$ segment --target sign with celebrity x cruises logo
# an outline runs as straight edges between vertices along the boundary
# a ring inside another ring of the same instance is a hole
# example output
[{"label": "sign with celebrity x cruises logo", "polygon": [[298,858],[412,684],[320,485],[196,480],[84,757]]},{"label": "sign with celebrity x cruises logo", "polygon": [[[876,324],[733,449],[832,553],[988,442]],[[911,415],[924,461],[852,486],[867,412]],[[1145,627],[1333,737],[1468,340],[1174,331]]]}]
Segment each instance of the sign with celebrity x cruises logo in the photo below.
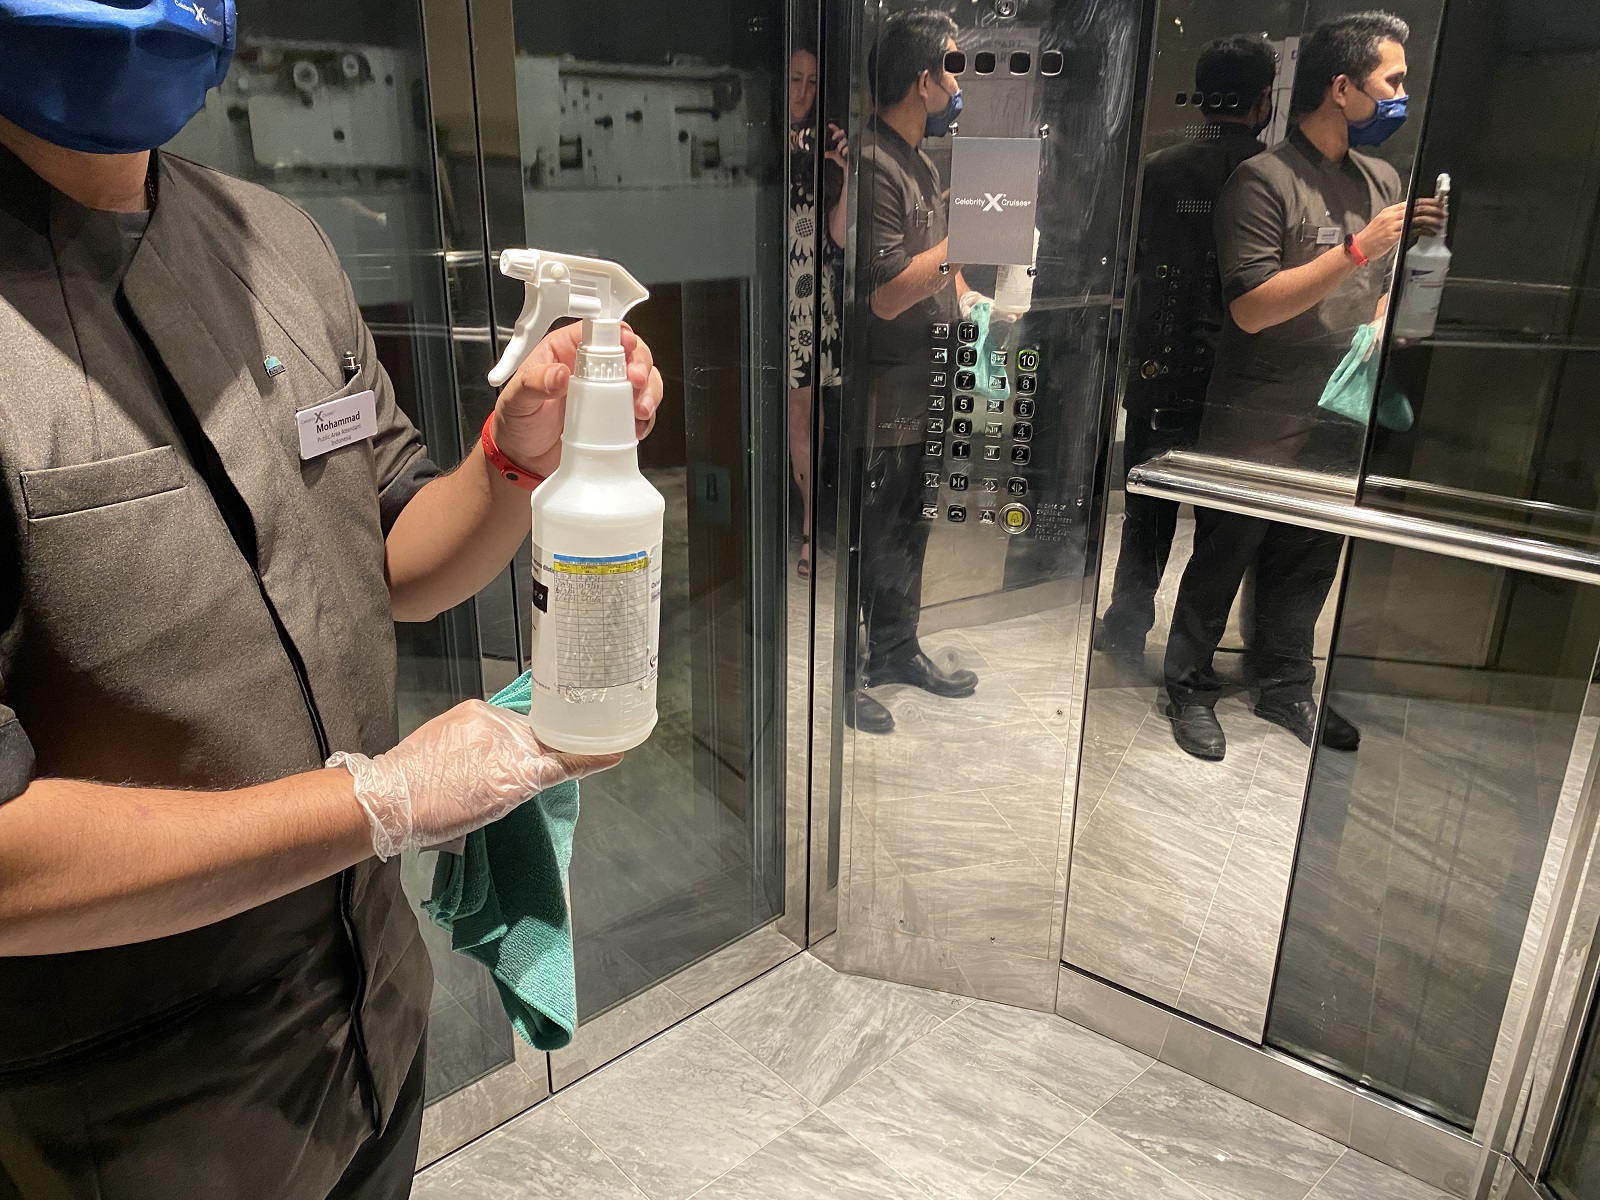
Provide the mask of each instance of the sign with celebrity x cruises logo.
[{"label": "sign with celebrity x cruises logo", "polygon": [[996,138],[956,136],[952,139],[951,184],[948,220],[948,258],[951,263],[1004,265],[1032,263],[1041,149],[1038,138]]}]

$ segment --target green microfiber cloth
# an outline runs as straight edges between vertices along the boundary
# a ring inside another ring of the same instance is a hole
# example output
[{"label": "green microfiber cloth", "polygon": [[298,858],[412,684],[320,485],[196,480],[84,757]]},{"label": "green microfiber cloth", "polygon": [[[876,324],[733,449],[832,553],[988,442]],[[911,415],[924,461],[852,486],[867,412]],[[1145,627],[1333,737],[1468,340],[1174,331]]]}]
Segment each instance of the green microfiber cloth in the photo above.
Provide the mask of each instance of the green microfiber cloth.
[{"label": "green microfiber cloth", "polygon": [[[493,824],[466,836],[463,854],[439,853],[431,899],[422,905],[432,921],[452,934],[452,949],[483,964],[491,972],[510,1022],[523,1039],[539,1050],[555,1050],[570,1044],[577,1024],[575,973],[567,884],[579,799],[576,780],[542,791]],[[526,673],[489,701],[526,716],[531,700],[531,675]]]},{"label": "green microfiber cloth", "polygon": [[991,351],[1003,348],[1004,336],[994,337],[992,302],[986,298],[975,303],[969,317],[979,328],[979,337],[976,344],[979,352],[974,371],[976,379],[974,391],[988,399],[1004,399],[1008,393],[1007,388],[995,386],[996,378],[1004,373],[991,368],[990,355]]}]

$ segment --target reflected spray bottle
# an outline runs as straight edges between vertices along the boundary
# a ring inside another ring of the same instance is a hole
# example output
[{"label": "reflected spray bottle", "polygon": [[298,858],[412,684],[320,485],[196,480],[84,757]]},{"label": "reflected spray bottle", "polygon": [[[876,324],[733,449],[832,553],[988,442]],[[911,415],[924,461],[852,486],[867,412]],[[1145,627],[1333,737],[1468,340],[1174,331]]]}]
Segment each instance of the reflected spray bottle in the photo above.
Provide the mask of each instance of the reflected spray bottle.
[{"label": "reflected spray bottle", "polygon": [[649,293],[617,263],[536,250],[506,250],[499,261],[502,274],[526,282],[526,300],[508,347],[488,378],[496,388],[506,383],[556,319],[581,317],[582,333],[567,399],[561,466],[532,494],[533,578],[530,724],[546,747],[577,753],[616,753],[641,745],[656,725],[664,499],[639,470],[631,385],[621,340],[622,318]]},{"label": "reflected spray bottle", "polygon": [[1437,176],[1435,196],[1445,204],[1445,222],[1436,234],[1423,238],[1405,252],[1402,260],[1403,282],[1392,330],[1394,336],[1408,339],[1429,338],[1434,332],[1452,255],[1446,243],[1446,230],[1451,179],[1447,172]]}]

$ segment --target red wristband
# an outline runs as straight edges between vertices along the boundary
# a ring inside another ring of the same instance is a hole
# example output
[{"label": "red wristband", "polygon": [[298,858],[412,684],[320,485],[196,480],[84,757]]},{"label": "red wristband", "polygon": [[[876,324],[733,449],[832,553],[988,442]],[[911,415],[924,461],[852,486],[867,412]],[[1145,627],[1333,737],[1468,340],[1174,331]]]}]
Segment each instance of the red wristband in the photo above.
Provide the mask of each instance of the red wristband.
[{"label": "red wristband", "polygon": [[1344,245],[1346,253],[1358,267],[1365,267],[1370,261],[1363,253],[1355,240],[1355,234],[1347,234]]},{"label": "red wristband", "polygon": [[545,477],[521,467],[508,458],[495,443],[491,429],[495,413],[491,411],[482,429],[480,440],[487,460],[506,480],[531,493],[544,481]]}]

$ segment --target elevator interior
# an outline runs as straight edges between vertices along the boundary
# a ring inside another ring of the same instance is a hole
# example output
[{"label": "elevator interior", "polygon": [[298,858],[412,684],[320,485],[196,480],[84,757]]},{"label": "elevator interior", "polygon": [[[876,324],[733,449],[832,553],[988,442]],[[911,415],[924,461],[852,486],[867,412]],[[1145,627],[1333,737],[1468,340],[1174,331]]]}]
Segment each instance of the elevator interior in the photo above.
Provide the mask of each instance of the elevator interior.
[{"label": "elevator interior", "polygon": [[[983,239],[961,243],[966,283],[985,296],[1031,268],[1027,311],[986,339],[961,326],[926,332],[921,645],[939,664],[978,674],[976,694],[952,700],[902,685],[871,689],[896,720],[888,736],[847,725],[846,657],[861,654],[862,523],[873,521],[865,343],[871,315],[856,254],[872,206],[856,172],[870,114],[866,56],[901,3],[592,5],[552,9],[511,0],[329,6],[277,0],[245,12],[233,73],[172,150],[278,189],[313,213],[339,251],[403,404],[446,466],[470,447],[494,400],[484,378],[522,297],[491,269],[502,248],[530,244],[627,261],[654,294],[637,318],[667,378],[668,399],[642,461],[669,501],[660,732],[620,769],[586,782],[572,891],[583,1029],[574,1047],[549,1057],[516,1045],[485,975],[437,943],[427,1158],[458,1146],[811,944],[839,968],[1069,1016],[1462,1196],[1478,1187],[1595,1200],[1600,1151],[1594,674],[1600,630],[1591,266],[1600,191],[1600,18],[1554,0],[1404,0],[1411,118],[1378,150],[1412,196],[1452,172],[1451,270],[1436,334],[1415,343],[1383,337],[1378,368],[1414,409],[1411,429],[1352,428],[1349,457],[1297,471],[1236,454],[1130,455],[1124,398],[1148,361],[1138,340],[1141,231],[1180,214],[1146,211],[1145,163],[1207,134],[1193,70],[1211,38],[1246,33],[1277,56],[1263,147],[1283,141],[1300,46],[1339,7],[1319,0],[960,0],[954,4],[964,109],[956,133],[924,143],[952,195],[976,200],[969,149],[990,138],[1037,162],[1033,261],[985,255]],[[1358,748],[1311,747],[1254,715],[1245,662],[1256,617],[1245,585],[1217,657],[1226,758],[1203,763],[1178,749],[1163,711],[1163,652],[1193,539],[1195,503],[1342,538],[1312,645],[1316,702],[1359,728]],[[474,603],[401,635],[403,725],[510,682],[526,658],[526,555]],[[1095,649],[1140,501],[1181,503],[1143,654]],[[831,250],[814,222],[811,261],[831,263],[807,297],[792,293],[793,190],[832,122],[848,133],[847,246]],[[822,329],[824,304],[837,306],[841,378],[790,386],[792,328]],[[797,49],[815,52],[818,97],[807,114],[784,113],[787,77]],[[425,895],[432,865],[416,862],[408,886]]]}]

